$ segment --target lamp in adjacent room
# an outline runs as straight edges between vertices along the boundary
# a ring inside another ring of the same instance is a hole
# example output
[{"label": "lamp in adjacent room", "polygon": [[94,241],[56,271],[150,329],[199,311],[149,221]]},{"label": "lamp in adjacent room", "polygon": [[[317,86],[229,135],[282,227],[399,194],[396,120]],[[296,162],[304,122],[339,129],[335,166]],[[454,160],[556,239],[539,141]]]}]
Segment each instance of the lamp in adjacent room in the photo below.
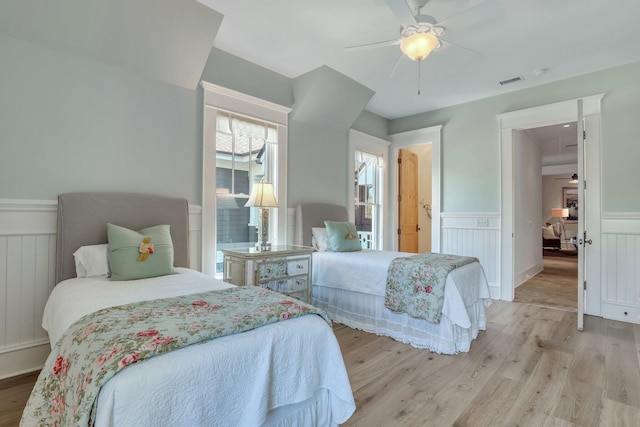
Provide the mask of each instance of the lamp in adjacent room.
[{"label": "lamp in adjacent room", "polygon": [[561,225],[562,227],[562,231],[564,238],[565,242],[565,246],[567,246],[566,241],[567,241],[566,236],[566,232],[565,228],[564,221],[569,215],[569,209],[567,208],[552,208],[551,211],[551,216],[554,218],[560,218]]},{"label": "lamp in adjacent room", "polygon": [[278,207],[275,195],[274,187],[273,183],[259,182],[254,184],[249,199],[245,205],[245,207],[259,207],[258,232],[258,241],[255,247],[256,251],[263,252],[271,251],[271,244],[269,241],[269,207]]}]

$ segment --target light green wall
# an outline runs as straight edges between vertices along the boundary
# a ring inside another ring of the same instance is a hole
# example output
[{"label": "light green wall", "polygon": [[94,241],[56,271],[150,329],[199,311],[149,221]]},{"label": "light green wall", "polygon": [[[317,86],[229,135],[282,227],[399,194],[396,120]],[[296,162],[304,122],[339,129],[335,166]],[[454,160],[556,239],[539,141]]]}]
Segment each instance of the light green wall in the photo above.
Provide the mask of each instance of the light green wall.
[{"label": "light green wall", "polygon": [[298,203],[311,202],[325,202],[345,205],[347,201],[347,172],[348,144],[347,133],[328,129],[323,129],[312,125],[290,121],[288,162],[289,166],[288,175],[288,191],[289,207],[295,207]]},{"label": "light green wall", "polygon": [[394,120],[389,123],[390,134],[439,124],[443,124],[442,148],[443,212],[500,212],[500,168],[498,123],[496,115],[507,112],[600,93],[605,93],[602,108],[602,209],[607,212],[640,212],[640,197],[633,197],[640,183],[640,169],[635,165],[640,157],[640,146],[637,142],[640,131],[640,78],[640,63],[632,64],[469,103],[418,115]]},{"label": "light green wall", "polygon": [[202,74],[202,80],[284,106],[291,107],[294,101],[291,79],[261,67],[224,51],[214,48],[211,52]]},{"label": "light green wall", "polygon": [[0,198],[31,199],[55,199],[60,192],[83,191],[128,191],[183,196],[193,203],[200,202],[200,185],[197,177],[201,176],[201,100],[197,92],[164,83],[121,69],[0,35],[0,56],[2,60],[0,77]]},{"label": "light green wall", "polygon": [[[202,90],[189,90],[151,79],[127,70],[0,35],[0,53],[4,61],[0,73],[0,198],[33,199],[53,199],[63,191],[132,191],[184,196],[192,203],[201,203]],[[639,131],[640,101],[640,62],[563,81],[418,115],[390,121],[365,111],[357,119],[352,128],[383,138],[389,134],[435,125],[443,125],[443,210],[447,212],[497,212],[500,208],[500,170],[497,114],[603,92],[602,199],[604,210],[611,212],[640,212],[640,198],[630,197],[640,185],[640,170],[635,164],[640,155],[640,144],[636,143]],[[334,130],[291,121],[289,128],[289,206],[310,200],[346,203],[347,130]],[[295,109],[291,80],[214,48],[203,73],[202,79]]]},{"label": "light green wall", "polygon": [[357,130],[382,139],[388,139],[388,131],[389,121],[386,119],[368,111],[363,110],[352,126],[353,129]]}]

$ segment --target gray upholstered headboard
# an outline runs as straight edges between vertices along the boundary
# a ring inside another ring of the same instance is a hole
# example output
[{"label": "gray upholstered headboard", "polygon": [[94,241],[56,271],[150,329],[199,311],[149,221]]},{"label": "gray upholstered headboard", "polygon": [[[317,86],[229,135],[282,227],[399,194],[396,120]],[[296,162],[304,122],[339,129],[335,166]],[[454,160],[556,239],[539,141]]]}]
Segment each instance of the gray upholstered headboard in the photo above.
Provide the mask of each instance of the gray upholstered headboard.
[{"label": "gray upholstered headboard", "polygon": [[348,221],[348,213],[346,207],[334,204],[320,203],[307,203],[296,206],[296,213],[295,244],[306,246],[311,246],[312,235],[311,231],[312,227],[325,227],[324,220],[337,221]]},{"label": "gray upholstered headboard", "polygon": [[169,224],[174,248],[174,267],[189,267],[188,240],[189,228],[188,204],[186,199],[142,194],[105,192],[86,192],[84,193],[68,193],[58,195],[57,240],[56,283],[76,276],[73,254],[80,246],[107,243],[106,223],[110,223],[136,230],[156,225]]}]

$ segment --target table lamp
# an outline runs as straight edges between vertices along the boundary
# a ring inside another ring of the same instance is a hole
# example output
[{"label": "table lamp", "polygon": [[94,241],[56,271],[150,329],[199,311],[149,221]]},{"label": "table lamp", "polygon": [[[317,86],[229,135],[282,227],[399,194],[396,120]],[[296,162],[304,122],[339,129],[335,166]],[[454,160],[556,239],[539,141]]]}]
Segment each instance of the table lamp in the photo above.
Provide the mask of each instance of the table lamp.
[{"label": "table lamp", "polygon": [[564,219],[568,217],[569,215],[569,209],[567,208],[552,208],[551,211],[551,216],[554,218],[560,218],[560,220],[562,228],[563,238],[565,241],[565,246],[567,241],[566,236],[566,232],[564,223]]},{"label": "table lamp", "polygon": [[261,252],[266,252],[271,250],[271,243],[269,243],[269,207],[277,207],[277,201],[275,197],[273,183],[259,182],[253,185],[250,197],[244,207],[259,207],[258,230],[258,241],[255,247],[256,251]]}]

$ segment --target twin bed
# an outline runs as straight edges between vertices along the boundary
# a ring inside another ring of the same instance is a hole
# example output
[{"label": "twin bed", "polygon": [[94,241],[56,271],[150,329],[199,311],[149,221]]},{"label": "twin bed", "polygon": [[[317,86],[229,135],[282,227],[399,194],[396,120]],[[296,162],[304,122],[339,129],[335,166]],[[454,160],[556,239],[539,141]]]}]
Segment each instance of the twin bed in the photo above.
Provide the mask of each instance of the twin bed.
[{"label": "twin bed", "polygon": [[[190,345],[133,363],[141,351],[124,356],[120,363],[127,366],[102,385],[90,413],[91,422],[96,426],[161,425],[187,426],[208,425],[336,425],[348,419],[355,410],[355,404],[338,343],[329,324],[320,315],[308,314]],[[50,335],[52,353],[42,372],[23,415],[22,425],[48,424],[47,417],[77,411],[77,396],[84,392],[84,385],[76,388],[74,397],[64,399],[57,389],[66,381],[71,381],[73,364],[84,355],[63,353],[78,337],[77,333],[70,339],[73,324],[83,317],[100,310],[114,312],[124,305],[135,307],[143,301],[164,301],[168,297],[185,298],[188,310],[217,309],[218,305],[207,304],[215,294],[233,291],[235,287],[188,269],[188,208],[186,200],[146,195],[115,193],[71,193],[59,196],[56,286],[46,305],[43,322]],[[110,280],[105,276],[77,278],[73,253],[79,248],[107,243],[107,222],[135,230],[160,224],[168,225],[173,243],[175,273],[157,277],[118,281]],[[134,331],[132,337],[145,340],[144,346],[159,349],[171,339],[159,340],[162,330]],[[302,306],[281,295],[260,290],[259,297],[275,298],[285,317]],[[191,334],[218,327],[218,320],[210,324],[192,323],[187,325]],[[83,337],[101,328],[99,320],[81,329]],[[104,351],[94,361],[99,366],[112,355]],[[44,383],[47,375],[58,383]]]},{"label": "twin bed", "polygon": [[[485,306],[490,304],[490,293],[484,272],[479,262],[474,262],[455,269],[447,276],[440,322],[434,323],[390,310],[385,307],[385,289],[388,269],[391,262],[398,257],[408,257],[416,254],[385,251],[362,251],[348,252],[317,251],[313,254],[312,289],[312,303],[326,311],[331,319],[350,327],[390,337],[418,348],[424,348],[438,353],[451,354],[469,351],[472,340],[476,338],[480,330],[486,329]],[[300,204],[296,209],[296,223],[295,244],[312,246],[312,229],[325,227],[325,221],[347,221],[348,215],[345,206],[320,203]]]}]

